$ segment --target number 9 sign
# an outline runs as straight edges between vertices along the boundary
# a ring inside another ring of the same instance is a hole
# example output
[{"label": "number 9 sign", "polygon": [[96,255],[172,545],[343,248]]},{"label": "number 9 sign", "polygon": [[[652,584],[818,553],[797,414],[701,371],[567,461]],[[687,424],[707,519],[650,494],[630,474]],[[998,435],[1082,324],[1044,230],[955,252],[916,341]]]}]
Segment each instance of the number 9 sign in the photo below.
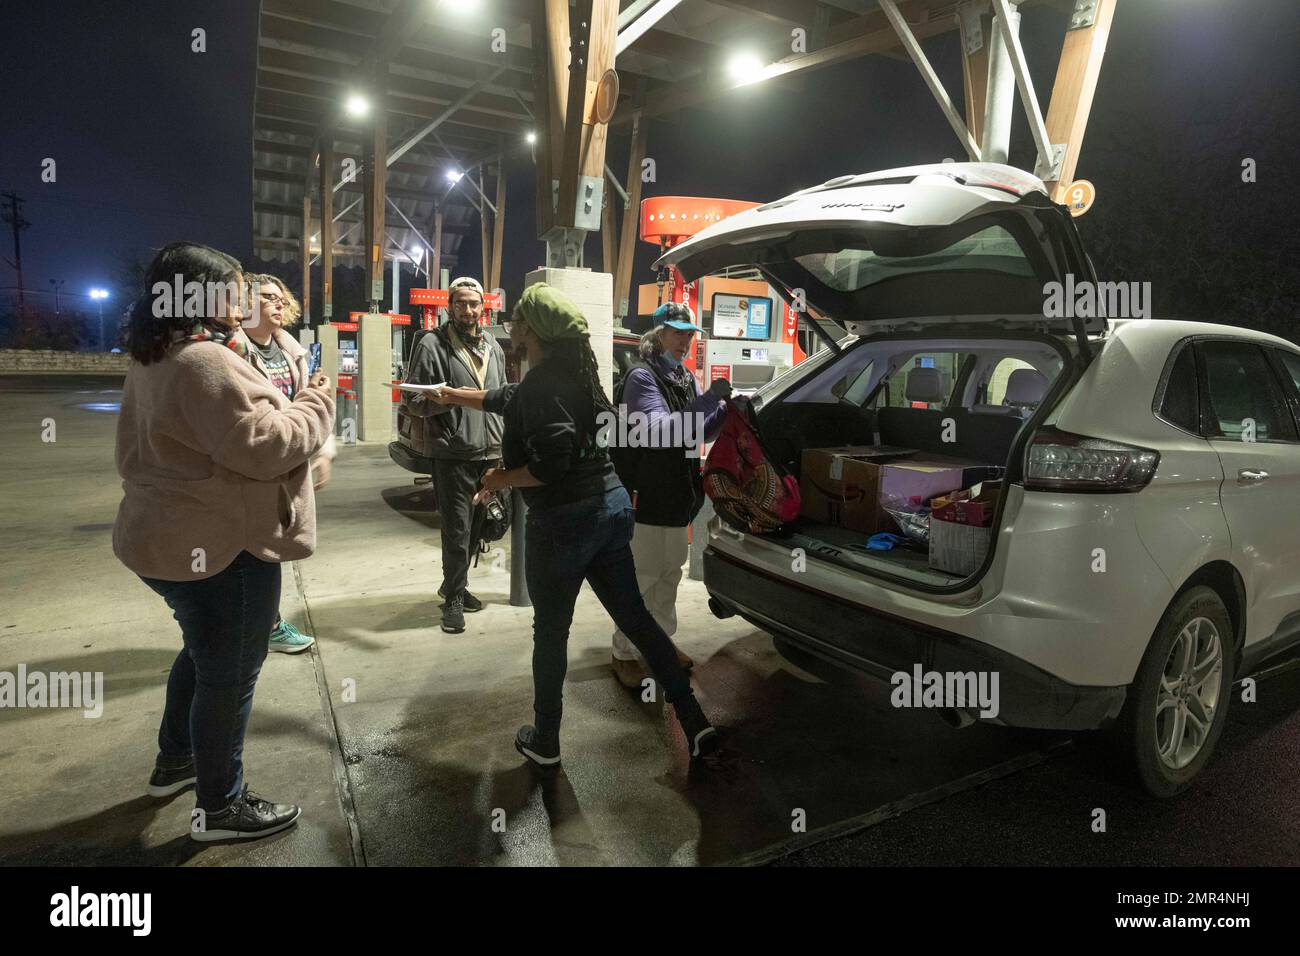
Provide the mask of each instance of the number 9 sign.
[{"label": "number 9 sign", "polygon": [[1091,207],[1095,198],[1095,188],[1091,182],[1087,180],[1080,179],[1075,181],[1068,186],[1065,191],[1064,203],[1068,208],[1072,217],[1076,218],[1086,213]]}]

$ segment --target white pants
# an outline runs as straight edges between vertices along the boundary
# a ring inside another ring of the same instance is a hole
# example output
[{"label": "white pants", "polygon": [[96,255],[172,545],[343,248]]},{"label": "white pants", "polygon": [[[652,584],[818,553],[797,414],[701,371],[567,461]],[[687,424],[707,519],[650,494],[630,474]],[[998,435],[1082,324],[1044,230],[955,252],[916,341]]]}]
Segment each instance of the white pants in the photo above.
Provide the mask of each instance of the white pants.
[{"label": "white pants", "polygon": [[[670,638],[677,629],[676,601],[678,587],[683,574],[683,566],[688,557],[688,527],[666,527],[637,523],[631,544],[639,590],[646,605],[652,616]],[[621,631],[616,630],[613,636],[613,657],[622,660],[637,660],[640,654]]]}]

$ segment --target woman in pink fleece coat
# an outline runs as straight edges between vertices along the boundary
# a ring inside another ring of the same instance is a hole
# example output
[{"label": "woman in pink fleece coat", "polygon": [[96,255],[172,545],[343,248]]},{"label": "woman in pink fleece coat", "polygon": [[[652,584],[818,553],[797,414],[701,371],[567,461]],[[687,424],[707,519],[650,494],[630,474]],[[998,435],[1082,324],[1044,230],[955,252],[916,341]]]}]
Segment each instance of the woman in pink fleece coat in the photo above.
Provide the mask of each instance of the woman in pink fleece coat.
[{"label": "woman in pink fleece coat", "polygon": [[150,795],[168,796],[195,782],[197,800],[190,836],[200,841],[266,836],[294,824],[300,808],[261,799],[243,784],[242,749],[254,692],[280,596],[281,562],[308,557],[315,547],[314,504],[310,464],[334,431],[333,385],[320,373],[289,399],[246,359],[247,341],[237,327],[251,305],[239,264],[226,254],[198,244],[178,243],[162,248],[149,269],[146,290],[128,315],[124,338],[133,360],[125,381],[115,456],[124,491],[112,537],[116,556],[166,601],[182,630],[183,647],[171,668]]}]

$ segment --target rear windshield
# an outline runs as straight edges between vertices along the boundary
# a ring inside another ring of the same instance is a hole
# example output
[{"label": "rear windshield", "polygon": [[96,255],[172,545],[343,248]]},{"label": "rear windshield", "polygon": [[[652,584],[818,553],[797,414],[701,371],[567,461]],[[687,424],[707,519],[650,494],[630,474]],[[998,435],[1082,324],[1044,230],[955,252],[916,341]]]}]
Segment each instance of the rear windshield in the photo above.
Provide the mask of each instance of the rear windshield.
[{"label": "rear windshield", "polygon": [[839,292],[853,292],[890,278],[918,273],[965,272],[981,272],[1032,278],[1035,273],[1022,248],[1010,232],[1000,225],[990,225],[938,250],[910,256],[885,256],[866,248],[844,248],[834,252],[808,254],[796,257],[796,261],[827,286]]}]

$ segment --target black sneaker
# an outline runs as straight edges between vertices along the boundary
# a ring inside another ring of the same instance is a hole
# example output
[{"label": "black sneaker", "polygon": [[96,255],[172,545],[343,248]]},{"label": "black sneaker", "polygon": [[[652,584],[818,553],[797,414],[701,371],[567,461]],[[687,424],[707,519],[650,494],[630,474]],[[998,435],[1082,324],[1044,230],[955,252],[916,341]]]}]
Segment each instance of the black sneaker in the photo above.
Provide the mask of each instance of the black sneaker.
[{"label": "black sneaker", "polygon": [[[481,611],[484,607],[483,602],[466,589],[461,591],[461,598],[464,612],[471,613]],[[441,586],[437,592],[439,597],[445,598],[445,594],[444,590]]]},{"label": "black sneaker", "polygon": [[149,780],[147,791],[150,796],[158,798],[170,796],[197,782],[195,767],[192,757],[188,762],[170,769],[157,762]]},{"label": "black sneaker", "polygon": [[676,716],[685,736],[689,755],[693,759],[707,756],[717,751],[720,742],[716,729],[710,723],[701,709],[693,693],[673,703]]},{"label": "black sneaker", "polygon": [[515,739],[515,748],[523,756],[538,766],[549,767],[560,764],[560,754],[558,733],[545,734],[539,731],[533,725],[525,725],[519,730]]},{"label": "black sneaker", "polygon": [[460,633],[465,630],[464,611],[464,605],[459,595],[445,602],[442,609],[441,626],[442,631],[446,633]]},{"label": "black sneaker", "polygon": [[200,842],[210,842],[234,839],[256,839],[268,836],[292,826],[300,816],[301,810],[297,805],[274,804],[261,798],[246,788],[225,810],[200,816],[197,810],[191,825],[191,839]]}]

